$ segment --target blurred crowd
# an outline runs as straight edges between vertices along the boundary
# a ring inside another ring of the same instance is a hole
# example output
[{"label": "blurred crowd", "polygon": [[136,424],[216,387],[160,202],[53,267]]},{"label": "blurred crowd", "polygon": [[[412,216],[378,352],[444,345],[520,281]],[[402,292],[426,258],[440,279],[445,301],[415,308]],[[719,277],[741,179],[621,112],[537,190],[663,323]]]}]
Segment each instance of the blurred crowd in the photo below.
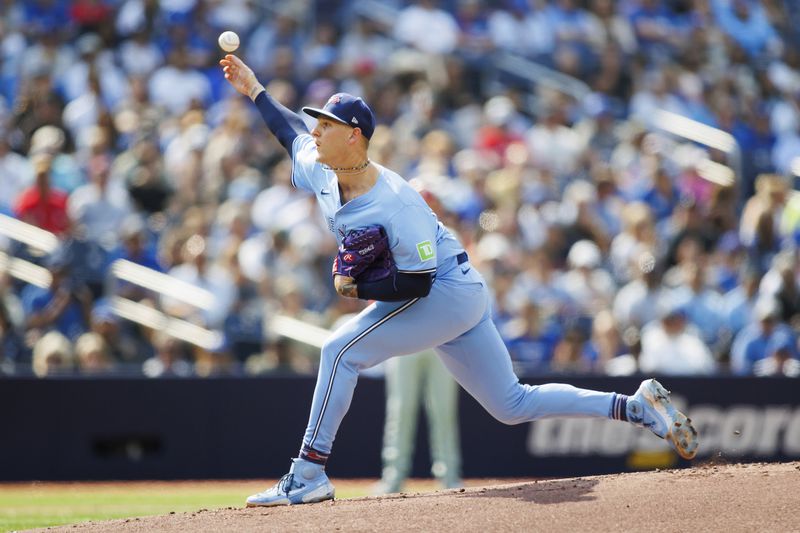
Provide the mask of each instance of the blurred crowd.
[{"label": "blurred crowd", "polygon": [[[51,283],[24,283],[8,267],[0,276],[0,375],[129,372],[154,377],[316,372],[317,349],[274,332],[274,318],[283,314],[326,329],[363,307],[363,302],[336,297],[329,276],[336,245],[309,195],[292,189],[290,160],[245,98],[233,93],[220,73],[217,34],[232,29],[242,37],[241,55],[274,97],[291,109],[321,105],[337,90],[364,96],[380,123],[370,143],[371,158],[413,181],[443,222],[457,232],[495,293],[495,319],[520,374],[800,375],[797,338],[800,331],[800,194],[794,188],[800,169],[800,6],[790,0],[441,0],[362,2],[346,0],[255,1],[251,0],[0,0],[0,212],[56,234],[60,245],[45,252],[5,235],[0,244],[6,258],[24,259],[47,270]],[[210,292],[213,305],[197,306],[112,275],[111,265],[122,258]],[[730,134],[739,148],[731,154],[671,136],[659,129],[659,110],[671,112]],[[120,312],[119,299],[218,333],[215,343],[203,343]],[[506,55],[530,60],[587,85],[585,97],[502,67]]]}]

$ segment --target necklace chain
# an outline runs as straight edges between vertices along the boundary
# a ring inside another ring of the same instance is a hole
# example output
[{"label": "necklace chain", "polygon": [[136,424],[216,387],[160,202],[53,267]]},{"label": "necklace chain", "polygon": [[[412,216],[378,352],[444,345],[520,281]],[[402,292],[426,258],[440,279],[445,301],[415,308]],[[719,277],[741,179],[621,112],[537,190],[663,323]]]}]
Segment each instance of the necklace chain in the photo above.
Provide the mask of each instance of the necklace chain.
[{"label": "necklace chain", "polygon": [[363,163],[354,167],[331,167],[326,165],[326,169],[336,172],[351,173],[359,172],[367,168],[370,164],[370,160],[368,159]]}]

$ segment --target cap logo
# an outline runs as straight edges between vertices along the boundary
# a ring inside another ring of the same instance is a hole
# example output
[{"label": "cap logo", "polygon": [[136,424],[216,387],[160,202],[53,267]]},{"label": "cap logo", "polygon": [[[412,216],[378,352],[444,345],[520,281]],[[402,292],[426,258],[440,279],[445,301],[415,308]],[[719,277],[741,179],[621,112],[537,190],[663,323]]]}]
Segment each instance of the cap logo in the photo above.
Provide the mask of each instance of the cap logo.
[{"label": "cap logo", "polygon": [[339,104],[341,101],[341,96],[337,94],[331,96],[328,101],[328,104]]},{"label": "cap logo", "polygon": [[359,123],[357,119],[354,116],[351,120],[351,123],[356,124],[358,124]]}]

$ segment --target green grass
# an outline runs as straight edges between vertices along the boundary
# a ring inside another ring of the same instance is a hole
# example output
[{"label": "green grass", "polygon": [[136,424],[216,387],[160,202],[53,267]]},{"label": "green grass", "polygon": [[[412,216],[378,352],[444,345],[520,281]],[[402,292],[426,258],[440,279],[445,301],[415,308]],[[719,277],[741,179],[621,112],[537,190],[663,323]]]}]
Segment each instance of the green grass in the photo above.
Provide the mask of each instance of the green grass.
[{"label": "green grass", "polygon": [[[213,509],[229,507],[243,507],[246,496],[261,490],[274,481],[187,481],[182,482],[78,483],[18,483],[0,484],[0,532],[4,532],[94,521],[196,511],[200,509]],[[335,480],[337,499],[355,498],[369,495],[373,481],[357,480]],[[437,490],[434,480],[409,480],[406,490],[410,492],[424,492]]]},{"label": "green grass", "polygon": [[[228,507],[242,507],[246,496],[264,489],[261,482],[243,481],[239,482],[181,482],[167,485],[162,483],[153,486],[146,483],[114,484],[97,483],[25,484],[12,484],[0,485],[0,532],[111,519],[196,511],[200,509],[212,509]],[[348,487],[346,482],[339,482],[337,486],[337,498],[349,498],[367,495],[369,488],[363,484]]]}]

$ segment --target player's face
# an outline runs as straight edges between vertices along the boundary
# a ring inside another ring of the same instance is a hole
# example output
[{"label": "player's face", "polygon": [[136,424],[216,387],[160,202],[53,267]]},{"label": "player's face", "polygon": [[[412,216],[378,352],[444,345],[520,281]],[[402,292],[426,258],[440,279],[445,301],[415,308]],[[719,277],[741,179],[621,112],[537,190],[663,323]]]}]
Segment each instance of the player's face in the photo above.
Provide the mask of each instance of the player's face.
[{"label": "player's face", "polygon": [[321,117],[320,117],[316,126],[311,133],[315,140],[318,151],[318,161],[329,166],[339,166],[338,162],[341,160],[347,160],[347,152],[352,145],[350,141],[353,134],[353,129],[346,125]]}]

